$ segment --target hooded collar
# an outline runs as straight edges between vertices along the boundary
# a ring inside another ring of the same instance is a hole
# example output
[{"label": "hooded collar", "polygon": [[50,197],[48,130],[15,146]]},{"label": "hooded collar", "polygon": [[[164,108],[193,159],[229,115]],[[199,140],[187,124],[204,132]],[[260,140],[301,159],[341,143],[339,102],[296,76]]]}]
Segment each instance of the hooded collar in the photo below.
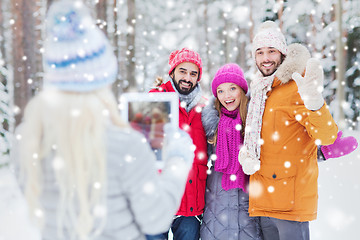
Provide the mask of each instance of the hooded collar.
[{"label": "hooded collar", "polygon": [[295,71],[301,74],[304,74],[306,66],[307,60],[311,57],[309,52],[307,48],[301,44],[295,43],[288,46],[288,50],[287,55],[285,59],[281,65],[279,67],[275,74],[275,78],[273,83],[273,87],[278,86],[276,85],[284,84],[288,82],[292,79],[292,75]]}]

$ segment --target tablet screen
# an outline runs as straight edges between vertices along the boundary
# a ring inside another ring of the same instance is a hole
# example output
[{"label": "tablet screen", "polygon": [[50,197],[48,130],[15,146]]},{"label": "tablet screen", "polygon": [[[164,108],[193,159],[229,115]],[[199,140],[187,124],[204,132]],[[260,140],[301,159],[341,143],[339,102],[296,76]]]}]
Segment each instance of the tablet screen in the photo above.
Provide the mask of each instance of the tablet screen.
[{"label": "tablet screen", "polygon": [[179,99],[176,93],[163,92],[159,93],[125,93],[120,96],[120,106],[122,118],[129,123],[132,128],[142,133],[148,141],[156,156],[157,160],[161,160],[164,135],[164,130],[163,128],[165,124],[169,123],[177,128],[179,125]]}]

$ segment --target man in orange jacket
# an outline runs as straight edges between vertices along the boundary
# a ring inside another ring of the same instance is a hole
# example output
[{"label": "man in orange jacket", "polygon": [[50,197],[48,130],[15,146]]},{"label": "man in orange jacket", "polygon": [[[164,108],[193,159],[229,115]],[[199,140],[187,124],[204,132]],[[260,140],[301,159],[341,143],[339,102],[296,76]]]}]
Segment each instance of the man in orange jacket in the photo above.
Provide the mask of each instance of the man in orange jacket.
[{"label": "man in orange jacket", "polygon": [[326,105],[321,93],[323,85],[323,71],[319,61],[310,57],[308,50],[300,44],[294,44],[287,46],[285,38],[273,21],[263,22],[253,40],[253,54],[258,70],[257,78],[253,80],[250,87],[251,95],[246,125],[244,146],[239,153],[239,160],[245,173],[250,174],[249,201],[249,215],[260,217],[260,225],[264,239],[279,240],[309,240],[309,221],[316,219],[318,194],[317,189],[318,168],[317,163],[317,145],[328,145],[334,143],[337,137],[338,129]]}]

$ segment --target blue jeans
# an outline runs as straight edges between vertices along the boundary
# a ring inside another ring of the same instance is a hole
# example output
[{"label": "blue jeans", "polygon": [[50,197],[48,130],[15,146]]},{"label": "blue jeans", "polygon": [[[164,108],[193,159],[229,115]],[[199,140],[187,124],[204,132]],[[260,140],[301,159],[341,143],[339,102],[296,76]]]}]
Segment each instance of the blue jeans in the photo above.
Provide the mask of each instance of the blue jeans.
[{"label": "blue jeans", "polygon": [[[198,240],[200,237],[200,224],[199,217],[192,216],[190,217],[181,216],[174,219],[174,220],[171,226],[171,229],[173,233],[174,239],[175,240]],[[149,240],[167,240],[168,238],[168,232],[164,233],[163,233],[155,235],[146,235],[146,239]]]}]

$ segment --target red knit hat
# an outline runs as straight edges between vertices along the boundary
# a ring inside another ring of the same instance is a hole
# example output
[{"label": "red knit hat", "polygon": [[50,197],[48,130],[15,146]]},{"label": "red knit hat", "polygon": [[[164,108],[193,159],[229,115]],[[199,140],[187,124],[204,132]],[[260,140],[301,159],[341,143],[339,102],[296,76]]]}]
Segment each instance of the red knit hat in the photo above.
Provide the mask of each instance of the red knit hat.
[{"label": "red knit hat", "polygon": [[212,82],[212,91],[214,96],[217,97],[217,88],[220,84],[225,83],[233,83],[241,87],[245,93],[246,94],[248,90],[248,87],[247,82],[244,77],[243,71],[240,67],[240,66],[234,63],[228,63],[230,64],[226,64],[219,69],[216,73],[214,78]]},{"label": "red knit hat", "polygon": [[180,50],[176,50],[171,53],[169,59],[169,63],[170,67],[169,74],[170,75],[173,70],[174,70],[176,66],[184,62],[189,62],[193,63],[197,65],[199,69],[199,74],[198,81],[202,80],[201,79],[202,73],[202,61],[199,54],[196,52],[187,48],[184,48]]}]

